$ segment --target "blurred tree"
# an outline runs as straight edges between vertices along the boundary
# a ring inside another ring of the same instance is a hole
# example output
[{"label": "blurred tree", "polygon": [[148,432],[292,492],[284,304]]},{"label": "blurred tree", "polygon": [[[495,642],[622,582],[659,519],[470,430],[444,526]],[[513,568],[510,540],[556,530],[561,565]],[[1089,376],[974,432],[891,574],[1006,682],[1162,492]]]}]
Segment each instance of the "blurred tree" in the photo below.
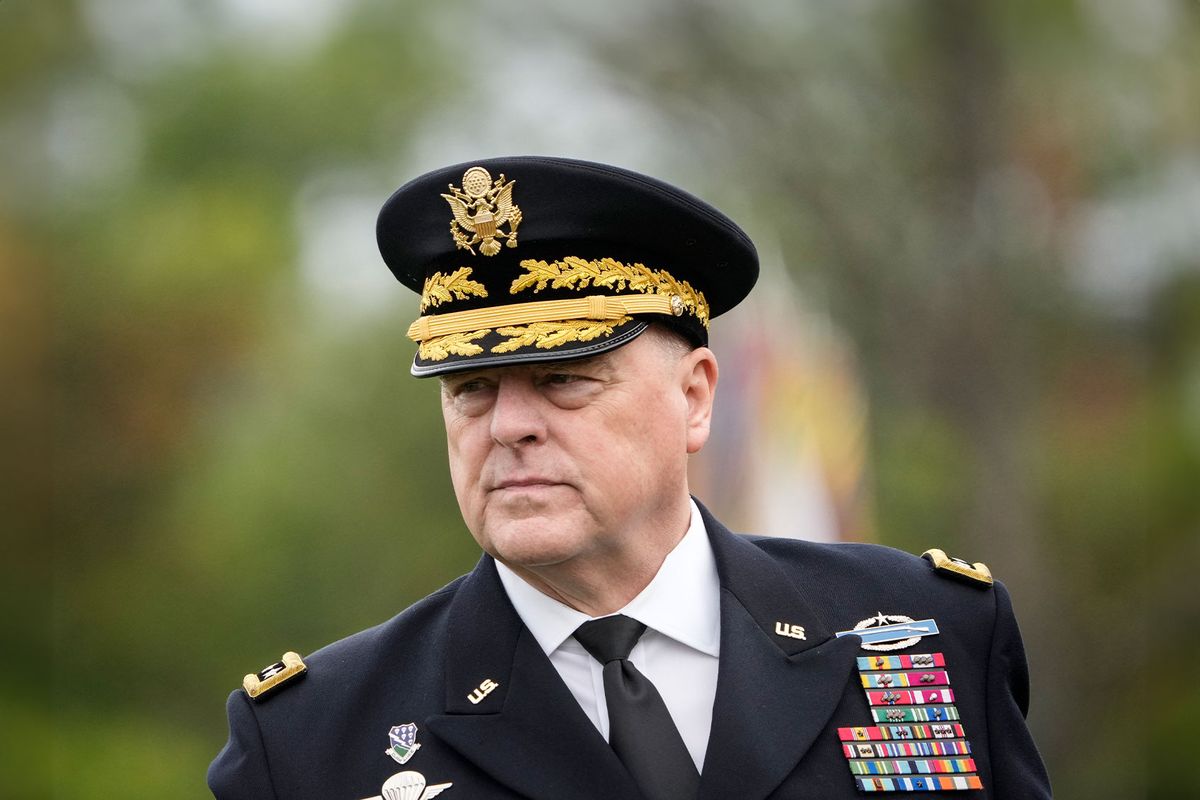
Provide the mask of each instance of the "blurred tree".
[{"label": "blurred tree", "polygon": [[429,389],[406,379],[408,351],[398,321],[347,323],[331,334],[307,305],[299,271],[296,198],[312,177],[340,167],[360,173],[377,204],[395,185],[377,168],[403,152],[422,114],[454,89],[457,73],[428,34],[453,4],[362,2],[343,8],[324,34],[296,48],[240,37],[236,10],[181,1],[148,8],[95,1],[0,5],[0,169],[10,178],[0,190],[0,307],[26,334],[2,340],[0,367],[5,384],[5,431],[18,446],[6,452],[4,485],[18,502],[3,524],[19,534],[5,549],[1,595],[18,609],[0,622],[6,654],[0,671],[7,742],[0,750],[5,797],[203,797],[201,775],[225,733],[219,699],[247,672],[289,648],[308,650],[390,615],[471,565],[475,548],[427,538],[426,530],[453,530],[456,518],[447,480],[429,462],[445,458]]}]

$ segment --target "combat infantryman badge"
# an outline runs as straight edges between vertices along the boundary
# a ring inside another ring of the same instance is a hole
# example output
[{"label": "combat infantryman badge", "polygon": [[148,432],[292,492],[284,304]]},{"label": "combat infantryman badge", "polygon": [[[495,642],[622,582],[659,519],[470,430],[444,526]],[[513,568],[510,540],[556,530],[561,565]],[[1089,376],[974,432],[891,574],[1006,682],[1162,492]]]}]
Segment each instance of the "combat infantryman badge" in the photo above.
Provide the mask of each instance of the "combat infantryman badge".
[{"label": "combat infantryman badge", "polygon": [[[512,201],[513,179],[506,182],[503,174],[493,182],[489,172],[479,165],[468,169],[463,176],[461,189],[449,184],[450,193],[441,195],[450,204],[453,214],[450,229],[457,248],[467,250],[475,256],[473,245],[479,244],[482,256],[495,256],[502,249],[496,238],[504,239],[508,247],[517,247],[517,230],[522,218],[521,210]],[[509,227],[508,233],[501,229],[506,223]]]},{"label": "combat infantryman badge", "polygon": [[426,779],[421,773],[413,771],[404,771],[393,775],[383,783],[380,794],[362,800],[431,800],[452,786],[451,782],[432,785],[427,785]]},{"label": "combat infantryman badge", "polygon": [[836,632],[838,638],[850,635],[860,635],[862,649],[878,651],[890,651],[902,649],[915,645],[925,636],[937,635],[940,631],[934,619],[928,619],[917,621],[910,617],[902,615],[884,615],[880,612],[875,616],[858,622],[852,630]]},{"label": "combat infantryman badge", "polygon": [[416,740],[417,728],[416,723],[407,723],[395,726],[390,729],[388,734],[390,747],[384,752],[400,764],[405,764],[421,746]]}]

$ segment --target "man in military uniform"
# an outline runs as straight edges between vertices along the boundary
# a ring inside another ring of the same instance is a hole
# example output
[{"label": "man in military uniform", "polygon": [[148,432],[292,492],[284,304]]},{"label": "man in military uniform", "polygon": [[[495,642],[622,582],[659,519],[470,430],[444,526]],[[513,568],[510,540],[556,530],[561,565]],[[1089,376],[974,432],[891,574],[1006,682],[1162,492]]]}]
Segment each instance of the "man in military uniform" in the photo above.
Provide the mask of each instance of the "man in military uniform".
[{"label": "man in military uniform", "polygon": [[706,343],[709,321],[746,297],[758,275],[757,253],[744,232],[711,206],[663,182],[610,166],[527,156],[478,161],[428,173],[397,190],[380,213],[377,236],[384,259],[399,281],[421,295],[420,315],[408,332],[418,345],[412,374],[439,377],[452,480],[466,526],[485,552],[475,569],[387,622],[301,658],[295,653],[253,676],[229,699],[230,739],[208,772],[210,785],[219,800],[427,800],[432,797],[669,800],[857,797],[864,792],[960,792],[964,797],[1049,798],[1048,779],[1025,724],[1028,682],[1022,645],[1007,593],[984,568],[931,551],[921,558],[864,543],[834,545],[732,535],[688,492],[686,462],[707,440],[719,367]]}]

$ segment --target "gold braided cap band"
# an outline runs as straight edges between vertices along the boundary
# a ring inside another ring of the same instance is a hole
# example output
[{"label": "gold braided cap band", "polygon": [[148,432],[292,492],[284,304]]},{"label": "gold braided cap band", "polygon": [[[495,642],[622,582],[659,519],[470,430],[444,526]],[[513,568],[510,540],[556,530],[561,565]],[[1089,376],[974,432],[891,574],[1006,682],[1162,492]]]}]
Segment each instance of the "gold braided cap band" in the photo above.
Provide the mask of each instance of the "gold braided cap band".
[{"label": "gold braided cap band", "polygon": [[[444,314],[421,316],[410,325],[407,334],[410,339],[419,342],[450,334],[543,322],[584,319],[597,320],[613,320],[636,314],[663,314],[681,316],[685,310],[685,303],[678,295],[644,294],[626,295],[593,295],[580,298],[531,302],[484,308]],[[703,318],[707,324],[707,312]]]}]

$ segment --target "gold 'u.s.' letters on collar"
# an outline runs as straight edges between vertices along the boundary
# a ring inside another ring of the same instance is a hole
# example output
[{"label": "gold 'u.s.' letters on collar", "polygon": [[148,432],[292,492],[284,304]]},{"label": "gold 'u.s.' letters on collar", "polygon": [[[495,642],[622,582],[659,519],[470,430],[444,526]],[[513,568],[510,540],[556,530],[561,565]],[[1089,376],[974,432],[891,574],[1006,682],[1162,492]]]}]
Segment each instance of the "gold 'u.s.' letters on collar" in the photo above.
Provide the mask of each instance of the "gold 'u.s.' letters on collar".
[{"label": "gold 'u.s.' letters on collar", "polygon": [[473,690],[468,696],[468,700],[473,704],[478,704],[500,685],[492,679],[486,677],[478,687]]},{"label": "gold 'u.s.' letters on collar", "polygon": [[806,640],[806,635],[805,628],[802,626],[781,621],[775,621],[775,634],[793,639]]}]

